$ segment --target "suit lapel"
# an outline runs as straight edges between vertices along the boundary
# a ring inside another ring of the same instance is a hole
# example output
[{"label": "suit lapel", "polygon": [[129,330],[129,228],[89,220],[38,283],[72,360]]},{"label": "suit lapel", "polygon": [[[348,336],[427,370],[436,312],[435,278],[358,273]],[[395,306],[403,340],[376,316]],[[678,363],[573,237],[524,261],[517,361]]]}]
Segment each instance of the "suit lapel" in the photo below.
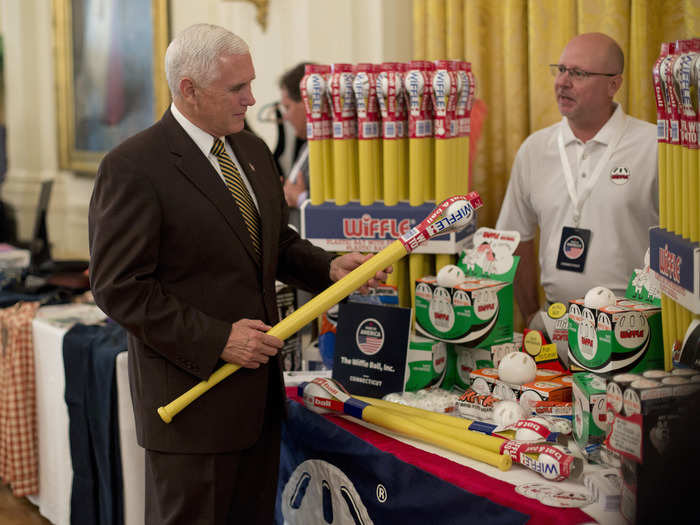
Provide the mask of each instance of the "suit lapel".
[{"label": "suit lapel", "polygon": [[258,261],[250,239],[250,235],[235,201],[218,174],[206,157],[177,122],[168,109],[161,121],[164,127],[173,162],[179,171],[211,202],[234,232],[252,259]]}]

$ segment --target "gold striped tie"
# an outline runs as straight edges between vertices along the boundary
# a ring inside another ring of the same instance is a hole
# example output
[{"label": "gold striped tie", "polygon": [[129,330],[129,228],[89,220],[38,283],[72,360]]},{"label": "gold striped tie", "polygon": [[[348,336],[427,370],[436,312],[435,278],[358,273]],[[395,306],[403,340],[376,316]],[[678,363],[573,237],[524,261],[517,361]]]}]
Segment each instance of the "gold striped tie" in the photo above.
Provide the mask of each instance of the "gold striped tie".
[{"label": "gold striped tie", "polygon": [[259,260],[261,252],[260,218],[256,207],[243,181],[239,171],[235,164],[226,152],[223,142],[219,139],[215,138],[211,151],[217,158],[227,187],[233,196],[238,206],[248,230],[255,251]]}]

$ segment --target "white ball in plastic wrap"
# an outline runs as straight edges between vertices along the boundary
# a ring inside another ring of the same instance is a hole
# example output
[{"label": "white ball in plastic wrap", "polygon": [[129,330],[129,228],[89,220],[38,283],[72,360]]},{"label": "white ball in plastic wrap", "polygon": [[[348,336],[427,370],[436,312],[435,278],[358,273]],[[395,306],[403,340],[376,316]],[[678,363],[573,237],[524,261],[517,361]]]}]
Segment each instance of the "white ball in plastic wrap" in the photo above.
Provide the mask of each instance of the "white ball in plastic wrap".
[{"label": "white ball in plastic wrap", "polygon": [[[536,431],[529,428],[517,428],[515,436],[515,440],[519,441],[530,442],[544,441],[546,438]],[[545,427],[549,428],[548,422],[544,418],[540,417],[533,417],[528,419],[528,421],[536,422]]]},{"label": "white ball in plastic wrap", "polygon": [[493,410],[492,418],[495,424],[499,426],[508,426],[518,421],[518,420],[526,418],[526,412],[517,401],[509,400],[503,400],[505,401],[500,401],[495,404]]},{"label": "white ball in plastic wrap", "polygon": [[[448,206],[444,216],[448,217],[460,211],[465,205],[470,204],[465,200],[457,200]],[[473,216],[473,211],[463,215],[455,224],[456,229],[460,230],[464,228],[469,225],[472,220]]]},{"label": "white ball in plastic wrap", "polygon": [[402,398],[401,394],[397,393],[392,393],[385,395],[383,398],[383,400],[396,403],[401,403],[402,399]]},{"label": "white ball in plastic wrap", "polygon": [[516,351],[506,354],[501,360],[498,367],[499,378],[503,381],[508,383],[521,385],[533,381],[536,375],[536,364],[533,358],[525,352]]},{"label": "white ball in plastic wrap", "polygon": [[453,287],[463,282],[465,277],[462,269],[455,265],[449,264],[444,266],[438,271],[437,278],[437,285],[444,287]]},{"label": "white ball in plastic wrap", "polygon": [[547,479],[554,480],[560,475],[560,466],[559,461],[554,457],[550,455],[545,453],[541,453],[538,457],[538,462],[544,465],[552,465],[552,468],[543,468],[540,472],[541,475]]},{"label": "white ball in plastic wrap", "polygon": [[566,419],[557,417],[555,418],[551,418],[551,423],[550,427],[553,432],[555,432],[566,435],[570,434],[572,431],[572,425],[570,421]]},{"label": "white ball in plastic wrap", "polygon": [[588,308],[594,308],[596,309],[617,304],[616,303],[616,295],[609,289],[602,286],[597,286],[590,289],[586,294],[584,298],[584,306]]},{"label": "white ball in plastic wrap", "polygon": [[326,390],[316,383],[310,382],[304,386],[303,393],[303,401],[307,409],[319,414],[325,414],[331,411],[323,408],[322,408],[314,404],[313,399],[315,397],[329,399],[331,396]]}]

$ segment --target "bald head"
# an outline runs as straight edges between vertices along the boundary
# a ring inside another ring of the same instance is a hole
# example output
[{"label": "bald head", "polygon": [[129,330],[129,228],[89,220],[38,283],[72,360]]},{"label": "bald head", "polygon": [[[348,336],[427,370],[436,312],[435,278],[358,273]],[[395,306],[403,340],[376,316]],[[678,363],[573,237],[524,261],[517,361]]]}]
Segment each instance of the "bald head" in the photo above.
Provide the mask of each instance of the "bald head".
[{"label": "bald head", "polygon": [[585,33],[572,38],[561,53],[559,64],[569,71],[577,69],[590,74],[575,78],[569,73],[556,75],[554,86],[560,113],[567,118],[572,131],[580,140],[587,141],[605,124],[615,110],[613,99],[622,84],[622,72],[624,65],[623,54],[618,44],[610,37],[601,33]]},{"label": "bald head", "polygon": [[585,55],[590,63],[587,70],[604,73],[608,73],[621,74],[624,69],[624,56],[622,50],[615,40],[608,36],[602,33],[584,33],[571,39],[563,51],[562,56],[568,54]]}]

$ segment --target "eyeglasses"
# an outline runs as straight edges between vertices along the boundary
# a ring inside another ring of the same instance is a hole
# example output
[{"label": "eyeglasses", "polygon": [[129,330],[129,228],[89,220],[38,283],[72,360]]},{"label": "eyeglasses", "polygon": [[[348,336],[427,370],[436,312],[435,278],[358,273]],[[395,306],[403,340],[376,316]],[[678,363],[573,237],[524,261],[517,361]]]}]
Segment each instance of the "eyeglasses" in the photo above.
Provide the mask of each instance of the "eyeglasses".
[{"label": "eyeglasses", "polygon": [[600,76],[613,77],[619,75],[616,73],[602,73],[585,71],[575,67],[573,68],[568,68],[561,64],[550,64],[549,67],[552,76],[556,77],[561,74],[568,73],[570,78],[575,81],[581,81],[591,76]]}]

